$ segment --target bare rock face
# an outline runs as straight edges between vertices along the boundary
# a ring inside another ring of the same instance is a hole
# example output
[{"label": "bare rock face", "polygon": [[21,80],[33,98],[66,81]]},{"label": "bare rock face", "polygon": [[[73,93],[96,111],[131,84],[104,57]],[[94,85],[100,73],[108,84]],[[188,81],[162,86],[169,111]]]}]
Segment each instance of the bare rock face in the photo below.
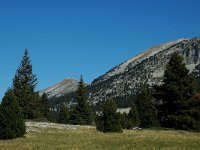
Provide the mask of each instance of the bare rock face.
[{"label": "bare rock face", "polygon": [[76,91],[78,86],[78,81],[74,79],[69,78],[65,78],[64,80],[59,83],[56,84],[44,90],[40,91],[40,93],[38,94],[43,95],[41,94],[46,93],[49,99],[50,98],[55,97],[59,97],[66,94]]},{"label": "bare rock face", "polygon": [[164,44],[159,45],[149,49],[135,57],[134,57],[115,67],[103,75],[94,80],[89,87],[90,91],[90,99],[95,103],[102,100],[106,97],[124,97],[132,94],[136,92],[140,85],[146,82],[150,85],[157,84],[161,83],[165,68],[166,64],[167,64],[172,53],[176,52],[183,56],[188,69],[192,72],[195,72],[200,64],[200,38],[194,38],[192,39],[182,39]]}]

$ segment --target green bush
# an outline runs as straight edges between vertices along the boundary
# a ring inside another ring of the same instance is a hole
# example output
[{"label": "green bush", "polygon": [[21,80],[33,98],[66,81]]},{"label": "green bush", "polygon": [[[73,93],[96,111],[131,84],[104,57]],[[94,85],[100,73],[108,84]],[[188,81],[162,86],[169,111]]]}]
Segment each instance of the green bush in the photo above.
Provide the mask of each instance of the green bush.
[{"label": "green bush", "polygon": [[97,126],[97,130],[98,130],[105,133],[108,132],[122,132],[122,128],[120,120],[120,113],[119,115],[116,111],[117,109],[115,101],[113,99],[109,99],[104,102],[103,101],[102,110],[102,114],[98,117],[97,118],[96,122]]}]

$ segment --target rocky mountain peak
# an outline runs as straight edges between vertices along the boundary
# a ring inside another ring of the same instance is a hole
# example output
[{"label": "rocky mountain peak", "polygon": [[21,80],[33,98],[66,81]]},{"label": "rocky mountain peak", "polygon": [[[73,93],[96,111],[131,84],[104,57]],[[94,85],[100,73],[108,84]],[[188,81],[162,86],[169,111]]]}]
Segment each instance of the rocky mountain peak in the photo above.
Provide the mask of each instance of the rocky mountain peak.
[{"label": "rocky mountain peak", "polygon": [[40,91],[40,95],[43,95],[41,94],[45,93],[47,94],[49,98],[55,97],[59,97],[66,94],[76,91],[76,90],[78,86],[78,82],[80,82],[76,80],[71,78],[65,78],[64,80],[44,90]]},{"label": "rocky mountain peak", "polygon": [[125,97],[133,94],[136,92],[140,85],[146,82],[150,85],[155,84],[160,84],[163,76],[166,64],[167,64],[172,53],[177,52],[183,56],[188,69],[190,69],[191,72],[195,70],[196,66],[198,66],[200,62],[200,38],[194,38],[192,39],[181,39],[163,44],[156,46],[146,50],[142,53],[134,57],[115,67],[103,75],[99,77],[93,81],[90,87],[91,91],[91,99],[95,103],[104,99],[107,97]]},{"label": "rocky mountain peak", "polygon": [[[89,86],[88,84],[89,96],[90,100],[95,104],[100,101],[104,100],[108,97],[112,97],[116,99],[119,99],[123,101],[127,99],[127,97],[134,96],[142,84],[147,83],[151,86],[151,85],[156,84],[161,84],[165,68],[170,58],[172,53],[176,52],[183,56],[185,62],[187,67],[192,73],[196,73],[200,72],[200,37],[190,39],[181,39],[174,41],[158,45],[153,47],[146,50],[142,53],[118,65],[109,71],[97,78],[93,80],[93,81]],[[66,78],[61,82],[40,92],[41,95],[44,92],[48,94],[49,98],[55,97],[54,101],[56,101],[56,98],[65,95],[62,99],[70,99],[70,94],[74,92],[77,89],[78,81],[70,78]],[[73,97],[71,99],[73,102]]]},{"label": "rocky mountain peak", "polygon": [[158,53],[173,46],[174,45],[183,41],[185,41],[189,39],[182,38],[180,39],[178,39],[178,40],[166,43],[155,46],[146,50],[142,53],[134,57],[115,67],[105,74],[103,75],[105,80],[111,77],[121,73],[125,72],[130,64],[132,64],[132,68],[135,64],[136,65],[140,63],[144,60],[152,56],[153,56]]}]

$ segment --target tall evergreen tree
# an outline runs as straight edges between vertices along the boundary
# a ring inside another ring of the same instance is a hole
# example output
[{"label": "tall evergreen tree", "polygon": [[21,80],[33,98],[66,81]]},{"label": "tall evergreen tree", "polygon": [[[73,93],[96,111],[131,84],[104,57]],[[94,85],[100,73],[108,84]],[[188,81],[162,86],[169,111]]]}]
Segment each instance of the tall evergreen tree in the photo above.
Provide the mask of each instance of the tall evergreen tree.
[{"label": "tall evergreen tree", "polygon": [[195,67],[195,71],[192,72],[192,74],[196,81],[195,81],[197,85],[197,89],[199,93],[200,89],[200,64]]},{"label": "tall evergreen tree", "polygon": [[131,124],[129,120],[128,115],[125,113],[121,114],[119,114],[120,118],[121,125],[123,129],[130,129],[131,128],[130,125]]},{"label": "tall evergreen tree", "polygon": [[102,108],[102,114],[97,118],[96,122],[97,126],[97,130],[101,131],[102,132],[122,132],[122,128],[120,120],[120,114],[116,112],[117,108],[115,101],[113,99],[109,99],[104,102],[103,101]]},{"label": "tall evergreen tree", "polygon": [[159,124],[156,116],[156,109],[154,104],[153,103],[153,98],[151,94],[151,92],[148,85],[146,84],[142,86],[141,89],[140,93],[138,94],[137,99],[135,103],[137,108],[140,120],[140,126],[143,127],[147,127],[145,128],[156,126]]},{"label": "tall evergreen tree", "polygon": [[137,108],[135,104],[133,104],[130,111],[128,115],[128,128],[130,129],[134,127],[138,127],[140,125],[140,121],[139,114]]},{"label": "tall evergreen tree", "polygon": [[3,97],[2,103],[0,106],[0,139],[11,139],[19,137],[22,137],[25,133],[25,123],[23,119],[23,115],[21,111],[20,107],[12,90],[9,89],[5,94],[4,99]]},{"label": "tall evergreen tree", "polygon": [[42,107],[40,106],[42,106],[42,102],[38,92],[35,92],[31,94],[30,97],[27,107],[27,119],[32,119],[39,118],[43,117]]},{"label": "tall evergreen tree", "polygon": [[49,109],[48,98],[46,93],[43,93],[41,97],[41,105],[42,113],[43,117],[48,118],[49,113]]},{"label": "tall evergreen tree", "polygon": [[62,103],[59,109],[58,123],[66,124],[69,123],[69,111],[67,107],[63,104]]},{"label": "tall evergreen tree", "polygon": [[140,120],[136,105],[135,106],[134,102],[131,108],[129,113],[127,115],[126,113],[120,114],[121,124],[123,129],[132,129],[134,127],[138,127],[140,124]]},{"label": "tall evergreen tree", "polygon": [[176,53],[174,53],[171,57],[168,64],[167,65],[164,74],[163,84],[159,86],[154,86],[155,92],[154,96],[158,100],[159,116],[161,122],[163,126],[168,127],[182,129],[197,129],[198,123],[199,125],[200,115],[200,110],[196,107],[200,108],[198,103],[193,97],[196,91],[196,86],[195,81],[193,77],[189,72],[187,69],[182,57]]},{"label": "tall evergreen tree", "polygon": [[76,124],[85,125],[85,124],[89,125],[92,124],[93,119],[93,115],[91,106],[89,102],[88,97],[86,92],[85,83],[84,83],[82,75],[81,76],[79,83],[78,88],[76,92],[77,96],[76,97],[76,101],[77,103],[72,112],[73,112],[71,116],[71,123]]},{"label": "tall evergreen tree", "polygon": [[28,50],[26,49],[20,65],[16,72],[15,76],[13,80],[13,89],[14,93],[16,96],[20,106],[21,107],[25,118],[30,119],[28,118],[33,118],[38,117],[32,114],[36,113],[34,112],[37,111],[37,115],[39,114],[39,108],[37,108],[39,103],[39,95],[36,91],[35,93],[35,88],[37,84],[37,80],[36,75],[33,74],[32,70],[32,66],[28,52]]}]

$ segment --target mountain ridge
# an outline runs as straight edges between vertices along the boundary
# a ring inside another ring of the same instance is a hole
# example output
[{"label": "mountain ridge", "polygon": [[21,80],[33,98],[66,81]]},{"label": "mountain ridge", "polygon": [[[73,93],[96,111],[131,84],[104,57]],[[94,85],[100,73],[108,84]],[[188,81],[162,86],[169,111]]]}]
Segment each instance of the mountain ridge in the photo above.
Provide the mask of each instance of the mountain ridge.
[{"label": "mountain ridge", "polygon": [[181,39],[174,41],[158,45],[153,47],[134,57],[115,67],[109,71],[97,78],[92,82],[90,86],[91,92],[90,99],[95,103],[101,101],[107,97],[122,97],[129,96],[137,92],[140,85],[146,82],[150,85],[155,84],[160,84],[162,77],[164,73],[165,67],[172,53],[177,52],[183,56],[188,69],[190,69],[191,72],[195,70],[195,68],[200,62],[200,37],[190,39]]},{"label": "mountain ridge", "polygon": [[[164,72],[166,64],[167,64],[172,53],[176,52],[183,56],[185,62],[188,69],[192,72],[196,72],[200,71],[200,37],[189,39],[184,38],[162,44],[157,45],[152,47],[137,55],[127,60],[111,69],[104,74],[100,76],[93,80],[91,84],[87,86],[89,91],[89,99],[95,104],[107,98],[107,97],[120,98],[122,101],[128,97],[135,94],[138,90],[142,84],[147,83],[151,86],[151,85],[156,84],[161,84],[162,79]],[[68,98],[65,98],[69,100],[68,93],[62,93]]]},{"label": "mountain ridge", "polygon": [[141,53],[131,58],[116,66],[104,74],[100,76],[100,77],[106,74],[108,75],[106,76],[110,76],[108,77],[112,76],[112,73],[111,72],[115,71],[116,67],[117,69],[120,68],[118,71],[119,71],[118,73],[116,70],[116,74],[118,74],[126,70],[123,69],[128,66],[127,65],[131,63],[132,62],[136,61],[140,59],[144,59],[149,56],[150,58],[150,55],[154,55],[153,52],[157,49],[161,49],[158,51],[162,51],[162,50],[167,48],[182,41],[187,40],[189,40],[185,38],[181,38],[175,41],[165,43],[157,45],[154,46],[150,48],[145,50]]},{"label": "mountain ridge", "polygon": [[46,93],[49,99],[50,98],[55,97],[59,97],[66,94],[76,91],[77,87],[78,87],[78,83],[79,81],[75,79],[71,78],[65,78],[65,79],[58,83],[43,90],[39,92],[39,95],[43,95],[41,94]]}]

